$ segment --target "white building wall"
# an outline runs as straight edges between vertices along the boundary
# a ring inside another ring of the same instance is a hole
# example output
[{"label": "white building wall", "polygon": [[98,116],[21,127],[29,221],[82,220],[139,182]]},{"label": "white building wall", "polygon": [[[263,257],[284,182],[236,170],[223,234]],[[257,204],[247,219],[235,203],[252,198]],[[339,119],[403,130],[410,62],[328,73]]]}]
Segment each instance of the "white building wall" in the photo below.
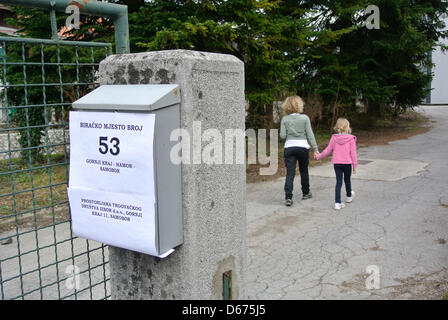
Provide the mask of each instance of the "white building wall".
[{"label": "white building wall", "polygon": [[[448,52],[443,53],[439,47],[434,51],[432,53],[432,61],[435,65],[433,69],[433,78],[431,86],[432,88],[430,99],[430,104],[448,104]],[[440,40],[446,45],[448,45],[448,39],[443,39],[445,40]],[[448,26],[448,17],[445,20],[446,25]]]},{"label": "white building wall", "polygon": [[439,47],[437,50],[433,51],[432,60],[435,65],[433,69],[434,77],[432,81],[431,101],[429,102],[432,104],[448,104],[448,52],[443,53]]}]

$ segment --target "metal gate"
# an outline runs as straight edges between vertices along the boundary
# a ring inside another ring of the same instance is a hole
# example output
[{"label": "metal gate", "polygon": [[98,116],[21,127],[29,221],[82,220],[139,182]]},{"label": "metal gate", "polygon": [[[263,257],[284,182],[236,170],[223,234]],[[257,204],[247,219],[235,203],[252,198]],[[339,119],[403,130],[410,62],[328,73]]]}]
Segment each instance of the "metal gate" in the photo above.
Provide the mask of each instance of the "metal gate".
[{"label": "metal gate", "polygon": [[106,299],[110,297],[107,246],[78,238],[71,233],[71,222],[67,197],[67,190],[69,171],[69,150],[68,113],[71,103],[97,86],[97,69],[100,61],[111,52],[111,45],[107,43],[79,42],[0,37],[0,59],[1,63],[0,78],[1,101],[0,112],[0,242],[0,299]]}]

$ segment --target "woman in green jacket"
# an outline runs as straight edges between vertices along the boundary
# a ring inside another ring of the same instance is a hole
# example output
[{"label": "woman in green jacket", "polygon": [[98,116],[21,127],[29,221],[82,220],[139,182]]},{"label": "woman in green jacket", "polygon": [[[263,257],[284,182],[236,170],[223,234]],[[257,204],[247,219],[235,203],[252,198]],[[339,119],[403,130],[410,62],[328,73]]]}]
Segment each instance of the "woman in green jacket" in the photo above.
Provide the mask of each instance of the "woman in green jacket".
[{"label": "woman in green jacket", "polygon": [[313,198],[310,191],[308,170],[309,156],[310,143],[314,151],[315,156],[319,154],[317,144],[311,126],[309,117],[303,113],[304,101],[298,96],[290,96],[285,101],[282,106],[286,115],[281,119],[280,138],[285,139],[284,152],[285,164],[287,171],[284,189],[285,193],[285,202],[286,206],[291,206],[293,202],[292,197],[293,187],[293,183],[295,175],[296,164],[298,161],[301,179],[302,195],[302,200]]}]

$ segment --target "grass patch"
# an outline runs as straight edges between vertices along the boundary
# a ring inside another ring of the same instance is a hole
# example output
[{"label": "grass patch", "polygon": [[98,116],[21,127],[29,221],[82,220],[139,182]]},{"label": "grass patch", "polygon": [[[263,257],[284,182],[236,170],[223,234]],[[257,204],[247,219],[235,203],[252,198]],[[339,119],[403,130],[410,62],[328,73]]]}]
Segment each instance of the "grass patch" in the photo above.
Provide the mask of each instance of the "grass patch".
[{"label": "grass patch", "polygon": [[[57,220],[68,217],[67,202],[67,187],[68,165],[63,154],[51,155],[48,160],[31,164],[20,159],[4,160],[0,160],[0,224],[6,224],[18,218],[19,225],[30,221],[39,226]],[[0,228],[3,232],[5,228]]]}]

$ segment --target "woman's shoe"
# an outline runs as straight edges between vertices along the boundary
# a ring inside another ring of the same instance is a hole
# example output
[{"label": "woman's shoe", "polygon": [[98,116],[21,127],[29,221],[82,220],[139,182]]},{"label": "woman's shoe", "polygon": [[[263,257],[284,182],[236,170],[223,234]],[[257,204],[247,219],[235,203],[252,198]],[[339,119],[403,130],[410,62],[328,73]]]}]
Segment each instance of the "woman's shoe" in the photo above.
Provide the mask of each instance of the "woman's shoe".
[{"label": "woman's shoe", "polygon": [[302,196],[302,200],[305,200],[313,198],[312,197],[312,193],[310,192],[307,194]]},{"label": "woman's shoe", "polygon": [[286,199],[285,201],[285,205],[289,207],[290,206],[292,205],[293,201],[292,199]]}]

